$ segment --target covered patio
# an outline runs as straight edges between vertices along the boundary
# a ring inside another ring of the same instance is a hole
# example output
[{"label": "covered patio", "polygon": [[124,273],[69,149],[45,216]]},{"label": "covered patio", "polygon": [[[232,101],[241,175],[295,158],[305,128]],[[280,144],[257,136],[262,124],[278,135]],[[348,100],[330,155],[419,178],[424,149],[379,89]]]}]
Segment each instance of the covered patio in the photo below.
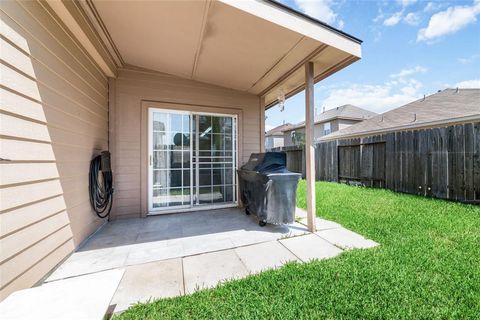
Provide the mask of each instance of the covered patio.
[{"label": "covered patio", "polygon": [[242,278],[252,274],[280,267],[287,262],[307,262],[313,259],[325,259],[337,256],[345,250],[375,247],[376,243],[342,227],[337,223],[318,218],[316,220],[317,233],[310,233],[305,224],[306,212],[297,208],[297,222],[290,225],[259,227],[254,217],[246,215],[243,211],[237,208],[229,208],[158,216],[141,219],[136,218],[117,220],[110,223],[95,234],[78,250],[63,263],[45,280],[45,284],[60,283],[64,282],[67,286],[71,279],[80,278],[103,277],[106,273],[125,270],[111,301],[109,311],[114,313],[123,311],[135,303],[192,293],[201,289],[213,287],[225,281]]},{"label": "covered patio", "polygon": [[116,220],[109,223],[95,234],[57,269],[46,281],[50,281],[116,268],[155,261],[188,256],[209,252],[227,249],[295,236],[304,234],[308,232],[307,228],[299,223],[288,225],[260,227],[253,216],[246,216],[242,209],[234,208],[203,211],[148,217],[144,219],[135,218]]},{"label": "covered patio", "polygon": [[[342,69],[361,58],[361,40],[273,1],[206,0],[202,1],[48,1],[4,2],[1,9],[5,36],[2,53],[2,84],[8,125],[2,135],[7,137],[2,145],[2,161],[8,161],[2,174],[1,216],[6,222],[0,238],[2,242],[2,269],[1,300],[18,290],[42,284],[40,288],[113,270],[122,270],[112,277],[118,280],[125,268],[125,282],[138,278],[133,270],[138,266],[175,260],[170,270],[182,276],[179,294],[191,292],[194,288],[215,285],[218,281],[278,266],[287,261],[331,257],[342,251],[335,241],[348,241],[350,232],[335,234],[330,242],[316,235],[317,229],[331,229],[332,224],[317,225],[314,185],[315,179],[313,132],[314,108],[314,84]],[[307,210],[296,217],[304,224],[259,227],[255,218],[245,216],[240,199],[236,172],[253,153],[264,152],[265,110],[305,89],[306,149]],[[114,187],[113,206],[108,220],[99,218],[92,209],[89,199],[89,162],[103,150],[110,151]],[[228,265],[194,260],[219,252],[229,254],[240,272],[229,273]],[[170,295],[141,289],[139,294],[121,298],[122,309],[136,300]],[[270,259],[263,265],[249,265],[247,256],[257,261],[263,256]],[[197,275],[187,278],[186,267],[189,261],[194,264]],[[166,279],[152,275],[143,283],[148,287],[149,281]]]},{"label": "covered patio", "polygon": [[[314,111],[314,84],[360,59],[361,55],[361,40],[274,1],[193,1],[123,2],[121,6],[114,2],[90,0],[71,4],[53,1],[49,4],[88,50],[95,50],[99,66],[109,78],[109,141],[115,185],[114,204],[111,215],[112,219],[140,217],[157,214],[241,206],[235,170],[247,161],[251,153],[264,151],[265,137],[265,110],[306,89],[305,111],[306,125],[306,178],[308,182],[308,230],[314,233],[315,199],[313,184],[315,179],[313,129]],[[84,32],[78,15],[83,15],[95,30],[96,39],[92,39]]]}]

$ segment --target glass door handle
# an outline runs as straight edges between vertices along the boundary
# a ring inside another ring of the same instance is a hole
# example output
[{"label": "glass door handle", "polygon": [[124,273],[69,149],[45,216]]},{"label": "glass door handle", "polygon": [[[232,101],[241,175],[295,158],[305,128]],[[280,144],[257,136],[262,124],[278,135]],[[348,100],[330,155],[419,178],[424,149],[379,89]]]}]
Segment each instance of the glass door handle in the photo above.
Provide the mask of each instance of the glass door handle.
[{"label": "glass door handle", "polygon": [[152,155],[150,155],[149,158],[149,165],[152,166]]}]

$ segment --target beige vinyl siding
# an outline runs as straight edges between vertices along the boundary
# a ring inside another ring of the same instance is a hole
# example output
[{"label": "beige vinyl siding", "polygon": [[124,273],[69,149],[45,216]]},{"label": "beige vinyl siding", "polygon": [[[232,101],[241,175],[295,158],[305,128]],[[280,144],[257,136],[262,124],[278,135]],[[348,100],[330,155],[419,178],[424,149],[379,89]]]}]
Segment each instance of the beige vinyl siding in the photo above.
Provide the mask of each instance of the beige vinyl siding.
[{"label": "beige vinyl siding", "polygon": [[108,149],[108,81],[99,68],[70,34],[45,3],[33,1],[1,1],[0,76],[0,157],[9,160],[0,161],[0,301],[15,290],[31,287],[41,279],[87,237],[101,225],[102,221],[96,217],[90,208],[88,193],[88,179],[89,163],[92,157],[102,150]]},{"label": "beige vinyl siding", "polygon": [[142,105],[148,105],[145,101],[173,104],[185,110],[199,111],[200,106],[207,108],[218,108],[218,110],[235,109],[240,113],[239,126],[239,146],[240,164],[246,162],[252,152],[259,152],[261,144],[260,107],[260,100],[257,96],[160,73],[145,71],[133,67],[120,70],[114,86],[115,96],[111,101],[115,101],[114,106],[110,105],[114,115],[114,126],[111,133],[111,143],[113,147],[115,193],[113,213],[113,217],[132,216],[139,216],[145,213],[147,200],[144,194],[148,184],[142,177],[147,166],[146,155],[142,156],[142,136],[146,131],[145,124],[142,124]]}]

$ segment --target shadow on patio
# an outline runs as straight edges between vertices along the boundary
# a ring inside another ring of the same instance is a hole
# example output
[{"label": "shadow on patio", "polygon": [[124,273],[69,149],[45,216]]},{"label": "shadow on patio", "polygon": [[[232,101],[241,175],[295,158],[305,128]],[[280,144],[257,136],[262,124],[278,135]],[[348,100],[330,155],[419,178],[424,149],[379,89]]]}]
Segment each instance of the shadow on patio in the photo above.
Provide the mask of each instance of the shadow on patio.
[{"label": "shadow on patio", "polygon": [[252,216],[247,216],[240,208],[229,208],[149,217],[142,219],[137,218],[113,221],[107,224],[87,241],[82,247],[65,261],[46,281],[51,281],[125,266],[194,255],[275,240],[308,233],[307,228],[298,222],[291,225],[268,225],[264,227],[258,226],[258,220]]}]

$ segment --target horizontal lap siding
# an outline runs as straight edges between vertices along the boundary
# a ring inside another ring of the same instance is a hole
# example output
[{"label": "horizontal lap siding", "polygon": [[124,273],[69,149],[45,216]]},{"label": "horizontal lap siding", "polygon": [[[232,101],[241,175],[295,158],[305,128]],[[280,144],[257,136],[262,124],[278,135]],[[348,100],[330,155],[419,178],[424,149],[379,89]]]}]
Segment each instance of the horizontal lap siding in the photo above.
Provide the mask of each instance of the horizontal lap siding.
[{"label": "horizontal lap siding", "polygon": [[1,16],[0,97],[0,157],[10,161],[0,161],[0,204],[0,301],[13,291],[32,286],[43,277],[99,226],[101,222],[90,209],[88,194],[88,178],[89,162],[93,155],[108,148],[108,87],[107,78],[49,12],[45,4],[33,1],[25,2],[4,1],[1,5]]},{"label": "horizontal lap siding", "polygon": [[[256,96],[214,86],[158,73],[129,69],[120,70],[119,75],[115,82],[115,103],[113,136],[114,140],[114,179],[115,187],[113,215],[117,217],[124,216],[140,216],[142,206],[141,189],[143,182],[141,176],[142,157],[141,136],[143,128],[141,121],[142,112],[141,107],[143,100],[209,107],[234,108],[241,110],[241,118],[242,134],[239,152],[243,156],[239,159],[240,165],[248,160],[251,153],[260,151],[260,99]],[[195,111],[196,107],[191,106],[191,110]]]}]

